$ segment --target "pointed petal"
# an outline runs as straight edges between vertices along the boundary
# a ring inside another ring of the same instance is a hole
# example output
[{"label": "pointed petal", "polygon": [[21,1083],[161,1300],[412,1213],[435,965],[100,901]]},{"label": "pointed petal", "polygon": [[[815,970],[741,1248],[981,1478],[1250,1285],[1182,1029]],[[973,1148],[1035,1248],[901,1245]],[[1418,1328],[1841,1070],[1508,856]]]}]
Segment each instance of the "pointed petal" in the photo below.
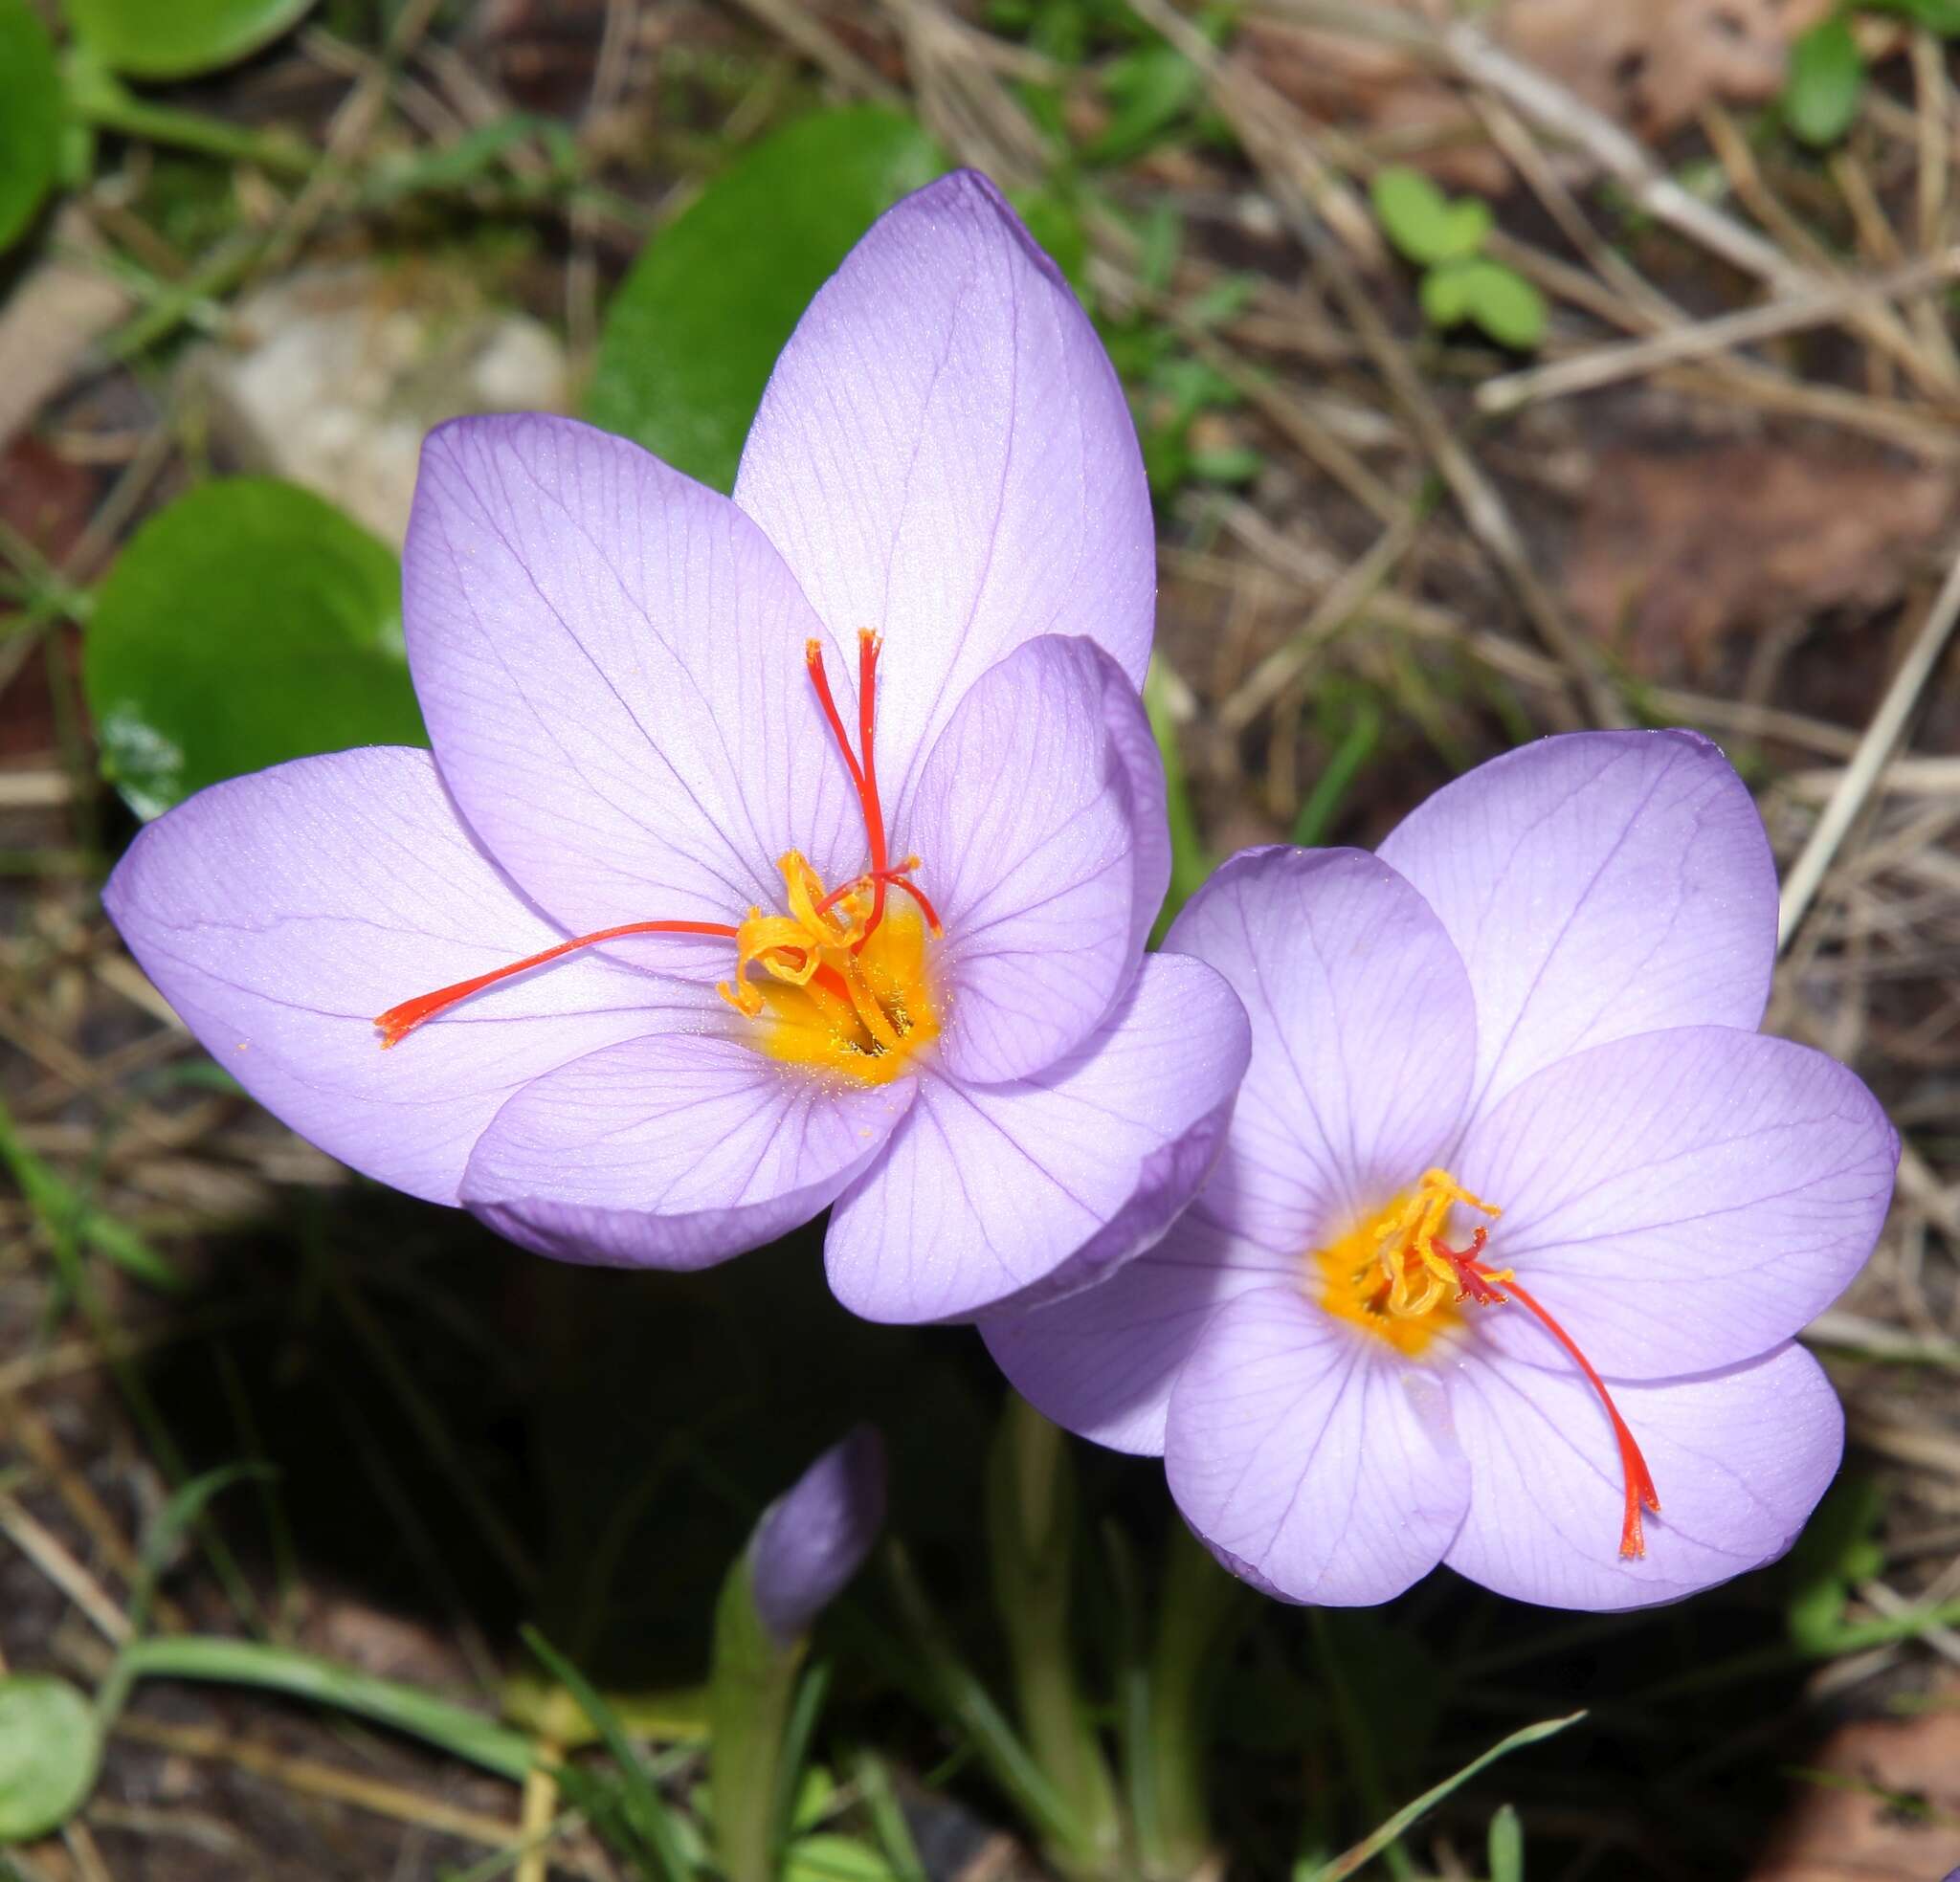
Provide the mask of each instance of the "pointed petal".
[{"label": "pointed petal", "polygon": [[[1488,1260],[1525,1283],[1608,1377],[1656,1378],[1712,1369],[1749,1359],[1787,1340],[1839,1295],[1869,1254],[1885,1216],[1898,1155],[1898,1139],[1871,1094],[1855,1075],[1823,1054],[1787,1041],[1720,1027],[1647,1034],[1584,1052],[1540,1072],[1470,1127],[1456,1170],[1463,1183],[1506,1212],[1493,1225]],[[1569,1362],[1530,1316],[1509,1307],[1478,1315],[1479,1329],[1503,1352],[1560,1370]]]},{"label": "pointed petal", "polygon": [[1209,1217],[1284,1256],[1324,1244],[1414,1182],[1448,1147],[1459,1126],[1476,1047],[1473,999],[1458,951],[1421,897],[1386,864],[1363,852],[1273,849],[1245,852],[1223,866],[1182,912],[1166,940],[1167,949],[1197,956],[1225,976],[1251,1016],[1254,1054],[1231,1130],[1232,1155],[1208,1189],[1202,1206]]},{"label": "pointed petal", "polygon": [[[857,671],[855,642],[847,667],[764,536],[729,500],[672,471],[635,445],[569,420],[536,414],[455,420],[426,441],[404,562],[405,628],[412,671],[438,762],[459,807],[501,864],[545,907],[578,933],[647,918],[739,921],[751,905],[780,903],[779,856],[797,848],[828,877],[861,868],[865,836],[846,768],[827,730],[805,664],[806,641],[820,639],[834,685]],[[688,956],[704,978],[725,971],[725,951],[697,946]]]},{"label": "pointed petal", "polygon": [[1486,1107],[1531,1072],[1586,1047],[1640,1032],[1703,1024],[1755,1030],[1767,1002],[1776,932],[1776,877],[1765,832],[1749,794],[1719,749],[1694,733],[1589,732],[1545,739],[1484,764],[1431,797],[1382,844],[1379,852],[1427,898],[1466,962],[1478,1003],[1479,1052],[1472,1104]]},{"label": "pointed petal", "polygon": [[1603,1410],[1582,1381],[1472,1351],[1450,1384],[1459,1437],[1473,1474],[1470,1510],[1445,1561],[1467,1578],[1514,1599],[1582,1610],[1616,1610],[1676,1600],[1773,1561],[1791,1546],[1835,1473],[1842,1450],[1843,1417],[1836,1396],[1816,1361],[1799,1347],[1787,1344],[1743,1366],[1704,1376],[1615,1386],[1615,1402],[1642,1448],[1659,1495],[1660,1513],[1645,1517],[1645,1557],[1629,1561],[1618,1555],[1623,1493],[1616,1450]]},{"label": "pointed petal", "polygon": [[1171,1387],[1212,1316],[1223,1303],[1253,1288],[1268,1287],[1298,1273],[1298,1263],[1227,1234],[1203,1218],[1203,1199],[1174,1223],[1160,1243],[1096,1286],[1036,1309],[987,1317],[979,1324],[990,1352],[1017,1391],[1048,1418],[1101,1446],[1139,1454],[1162,1454]]},{"label": "pointed petal", "polygon": [[1269,1287],[1244,1293],[1217,1311],[1179,1377],[1170,1401],[1165,1465],[1170,1491],[1187,1521],[1229,1568],[1281,1599],[1327,1605],[1373,1605],[1400,1593],[1437,1564],[1450,1545],[1468,1502],[1471,1479],[1450,1431],[1447,1401],[1437,1381],[1372,1338],[1332,1322],[1293,1287]]},{"label": "pointed petal", "polygon": [[1080,305],[991,185],[972,172],[957,172],[904,200],[873,227],[811,305],[778,363],[744,452],[735,496],[784,555],[816,611],[839,638],[869,627],[886,635],[879,736],[888,808],[902,812],[920,764],[968,687],[1018,643],[1042,634],[1086,635],[1100,642],[1140,688],[1151,637],[1155,574],[1153,526],[1136,437],[1119,382]]},{"label": "pointed petal", "polygon": [[1168,845],[1147,839],[1164,828],[1162,774],[1139,696],[1108,655],[1090,640],[1045,636],[1023,644],[973,684],[931,751],[904,828],[904,848],[916,852],[947,931],[940,970],[948,984],[952,1018],[940,1047],[947,1071],[960,1080],[997,1082],[1036,1074],[1083,1041],[1129,984],[1168,880]]},{"label": "pointed petal", "polygon": [[[473,1141],[514,1090],[570,1059],[701,1010],[696,988],[597,953],[576,954],[474,997],[384,1052],[373,1016],[398,1002],[523,958],[567,938],[524,900],[470,834],[425,751],[378,747],[297,761],[206,789],[142,831],[104,888],[104,904],[141,965],[222,1067],[294,1130],[360,1171],[431,1201],[453,1204]],[[658,962],[657,942],[633,942],[631,959]]]},{"label": "pointed petal", "polygon": [[913,1096],[910,1079],[875,1088],[831,1084],[771,1061],[736,1039],[679,1030],[636,1039],[583,1057],[524,1088],[499,1112],[477,1144],[462,1184],[463,1203],[509,1239],[555,1258],[607,1265],[697,1270],[762,1245],[813,1218],[879,1154]]},{"label": "pointed petal", "polygon": [[869,1319],[911,1322],[963,1318],[1012,1301],[1028,1304],[1088,1285],[1155,1243],[1195,1192],[1216,1156],[1248,1050],[1243,1013],[1224,983],[1196,961],[1154,955],[1146,961],[1129,995],[1088,1042],[1036,1078],[1003,1085],[967,1086],[942,1074],[922,1078],[919,1098],[879,1163],[838,1201],[830,1224],[825,1255],[832,1288],[843,1304]]}]

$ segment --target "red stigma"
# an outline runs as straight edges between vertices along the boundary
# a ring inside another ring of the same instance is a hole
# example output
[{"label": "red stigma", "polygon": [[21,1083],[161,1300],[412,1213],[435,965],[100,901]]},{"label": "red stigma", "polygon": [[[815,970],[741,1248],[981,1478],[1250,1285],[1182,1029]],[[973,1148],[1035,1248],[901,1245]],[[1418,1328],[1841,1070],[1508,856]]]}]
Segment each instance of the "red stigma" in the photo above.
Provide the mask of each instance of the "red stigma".
[{"label": "red stigma", "polygon": [[[1642,1452],[1600,1376],[1567,1331],[1540,1302],[1508,1273],[1496,1273],[1479,1259],[1488,1235],[1479,1228],[1468,1251],[1458,1251],[1435,1240],[1431,1248],[1456,1269],[1461,1287],[1460,1296],[1481,1305],[1496,1305],[1512,1298],[1537,1318],[1572,1360],[1600,1401],[1613,1427],[1623,1472],[1624,1503],[1620,1556],[1631,1560],[1644,1557],[1643,1512],[1659,1513],[1658,1494]],[[1509,1289],[1508,1295],[1498,1290],[1500,1280]]]},{"label": "red stigma", "polygon": [[813,638],[806,642],[806,662],[823,712],[858,795],[870,853],[870,865],[862,879],[872,884],[873,904],[864,934],[853,951],[859,951],[883,919],[888,888],[895,881],[918,901],[935,935],[941,926],[925,897],[904,878],[909,870],[918,866],[915,858],[894,869],[889,864],[885,826],[876,776],[874,740],[877,663],[882,638],[871,630],[859,630],[858,750],[854,752],[827,676],[820,641]]},{"label": "red stigma", "polygon": [[[899,886],[917,903],[934,938],[944,931],[933,903],[909,876],[920,865],[916,855],[892,864],[875,768],[876,670],[882,638],[867,629],[859,632],[858,747],[854,748],[830,685],[819,641],[806,642],[806,662],[821,709],[859,799],[870,854],[869,867],[859,875],[822,896],[813,906],[823,916],[855,891],[869,887],[873,899],[870,913],[849,952],[858,953],[882,921],[890,886]],[[480,990],[577,950],[602,942],[640,935],[693,935],[738,943],[738,977],[751,957],[742,951],[751,928],[783,925],[774,918],[764,919],[761,909],[750,909],[748,925],[658,919],[624,924],[570,939],[522,960],[397,1004],[374,1018],[385,1049],[392,1047],[415,1028]],[[809,967],[809,954],[795,955],[796,940],[768,939],[754,958],[788,958]],[[815,976],[840,998],[849,1000],[849,989],[836,970],[820,968]],[[822,886],[794,851],[783,860],[784,869],[801,871],[817,889]],[[811,944],[821,948],[826,936],[813,932]]]},{"label": "red stigma", "polygon": [[575,938],[511,963],[400,1003],[376,1017],[373,1023],[383,1031],[382,1048],[390,1048],[412,1030],[449,1007],[492,985],[582,948],[612,940],[642,934],[678,934],[734,940],[738,931],[729,924],[680,920],[655,920],[619,925]]}]

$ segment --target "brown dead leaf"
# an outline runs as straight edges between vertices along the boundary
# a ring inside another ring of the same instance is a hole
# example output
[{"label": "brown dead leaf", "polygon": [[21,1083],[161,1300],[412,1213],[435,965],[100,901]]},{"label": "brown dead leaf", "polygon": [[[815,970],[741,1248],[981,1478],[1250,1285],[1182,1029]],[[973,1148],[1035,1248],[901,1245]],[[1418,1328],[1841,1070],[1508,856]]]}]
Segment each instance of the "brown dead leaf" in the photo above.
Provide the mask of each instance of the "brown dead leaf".
[{"label": "brown dead leaf", "polygon": [[1667,453],[1631,449],[1606,451],[1593,468],[1567,586],[1572,607],[1593,632],[1649,678],[1704,672],[1718,641],[1730,632],[1801,622],[1829,609],[1879,609],[1901,595],[1916,553],[1938,537],[1953,508],[1956,487],[1951,473],[1813,447],[1731,444]]},{"label": "brown dead leaf", "polygon": [[[1499,0],[1483,21],[1490,38],[1647,141],[1659,141],[1690,122],[1706,102],[1759,102],[1780,90],[1791,41],[1829,12],[1832,0],[1623,0],[1611,7],[1594,0]],[[1392,147],[1407,139],[1406,158],[1459,187],[1495,194],[1509,184],[1508,167],[1489,144],[1459,90],[1394,47],[1338,33],[1262,18],[1247,21],[1238,42],[1268,80],[1316,119],[1356,129]],[[1408,12],[1431,13],[1421,0],[1387,0]],[[1576,158],[1564,161],[1568,175],[1581,175]]]},{"label": "brown dead leaf", "polygon": [[1817,1775],[1801,1783],[1789,1815],[1749,1882],[1934,1882],[1960,1862],[1960,1691],[1953,1692],[1951,1706],[1904,1721],[1860,1721],[1838,1730],[1807,1768]]},{"label": "brown dead leaf", "polygon": [[1831,0],[1632,0],[1605,9],[1592,0],[1507,0],[1500,9],[1494,35],[1512,53],[1543,70],[1645,139],[1658,141],[1688,122],[1706,102],[1758,102],[1780,91],[1791,42],[1831,11]]},{"label": "brown dead leaf", "polygon": [[48,258],[32,269],[9,296],[0,320],[0,355],[8,368],[0,378],[0,448],[18,435],[50,398],[62,388],[97,342],[129,312],[132,300],[103,264],[104,245],[83,211],[71,203],[56,214]]}]

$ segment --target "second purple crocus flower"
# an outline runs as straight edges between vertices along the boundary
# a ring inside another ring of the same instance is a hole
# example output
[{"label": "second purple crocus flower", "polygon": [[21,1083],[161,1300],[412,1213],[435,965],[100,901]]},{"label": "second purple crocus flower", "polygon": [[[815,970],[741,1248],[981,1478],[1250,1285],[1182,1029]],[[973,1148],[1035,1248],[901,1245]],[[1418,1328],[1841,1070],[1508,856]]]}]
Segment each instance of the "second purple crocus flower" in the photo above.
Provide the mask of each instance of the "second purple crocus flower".
[{"label": "second purple crocus flower", "polygon": [[834,1205],[825,1252],[841,1301],[873,1319],[941,1320],[1083,1285],[1157,1238],[1213,1162],[1248,1051],[1244,1014],[1220,978],[1193,959],[1141,957],[1169,870],[1161,771],[1138,694],[1152,634],[1155,543],[1136,437],[1114,372],[1065,282],[988,183],[963,172],[914,195],[880,221],[812,304],[772,375],[730,501],[621,440],[554,417],[459,420],[428,441],[403,567],[407,650],[434,751],[378,748],[300,761],[208,789],[144,831],[113,876],[104,902],[144,968],[222,1065],[292,1127],[354,1167],[425,1199],[467,1207],[516,1242],[566,1259],[693,1269],[762,1244]]},{"label": "second purple crocus flower", "polygon": [[1161,1453],[1184,1517],[1230,1567],[1279,1596],[1335,1605],[1385,1601],[1441,1561],[1501,1592],[1558,1606],[1615,1609],[1679,1597],[1772,1559],[1792,1542],[1838,1464],[1843,1418],[1821,1368],[1792,1338],[1845,1287],[1873,1247],[1890,1194],[1898,1140],[1863,1084],[1821,1053],[1758,1032],[1775,951],[1776,884],[1768,844],[1749,794],[1714,746],[1683,733],[1593,733],[1545,740],[1470,772],[1409,816],[1379,852],[1254,850],[1229,862],[1179,916],[1167,943],[1220,969],[1252,1013],[1254,1052],[1216,1178],[1165,1241],[1090,1294],[986,1323],[990,1346],[1021,1391],[1055,1420],[1116,1449]]}]

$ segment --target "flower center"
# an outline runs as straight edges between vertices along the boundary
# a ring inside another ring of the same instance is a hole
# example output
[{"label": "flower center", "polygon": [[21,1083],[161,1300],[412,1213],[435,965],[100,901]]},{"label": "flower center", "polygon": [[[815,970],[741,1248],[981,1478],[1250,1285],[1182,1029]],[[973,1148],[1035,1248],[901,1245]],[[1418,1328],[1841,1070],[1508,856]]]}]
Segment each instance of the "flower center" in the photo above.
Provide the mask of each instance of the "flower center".
[{"label": "flower center", "polygon": [[1620,1555],[1633,1560],[1643,1556],[1642,1512],[1659,1512],[1658,1494],[1640,1450],[1599,1375],[1571,1338],[1509,1269],[1494,1270],[1481,1260],[1490,1230],[1476,1227],[1468,1250],[1452,1249],[1443,1238],[1451,1211],[1459,1205],[1496,1220],[1502,1210],[1473,1195],[1444,1170],[1433,1168],[1391,1203],[1315,1253],[1322,1309],[1390,1345],[1404,1357],[1416,1358],[1438,1337],[1460,1324],[1464,1302],[1486,1308],[1515,1301],[1539,1320],[1578,1368],[1605,1408],[1619,1452],[1624,1493]]},{"label": "flower center", "polygon": [[[752,906],[741,923],[665,919],[632,922],[580,936],[500,968],[402,1002],[375,1018],[384,1050],[426,1021],[493,985],[588,946],[627,937],[655,934],[701,936],[732,941],[736,950],[735,974],[717,990],[743,1017],[760,1022],[764,1050],[788,1062],[843,1074],[867,1084],[888,1083],[940,1030],[926,963],[926,941],[943,933],[933,903],[910,877],[922,866],[916,855],[892,863],[876,777],[874,739],[878,634],[859,631],[859,747],[854,750],[831,689],[818,641],[806,643],[806,662],[820,708],[846,764],[862,809],[870,859],[862,874],[831,890],[798,851],[782,856],[785,914]],[[893,887],[903,890],[915,908],[888,904]],[[750,979],[751,966],[767,978]]]}]

